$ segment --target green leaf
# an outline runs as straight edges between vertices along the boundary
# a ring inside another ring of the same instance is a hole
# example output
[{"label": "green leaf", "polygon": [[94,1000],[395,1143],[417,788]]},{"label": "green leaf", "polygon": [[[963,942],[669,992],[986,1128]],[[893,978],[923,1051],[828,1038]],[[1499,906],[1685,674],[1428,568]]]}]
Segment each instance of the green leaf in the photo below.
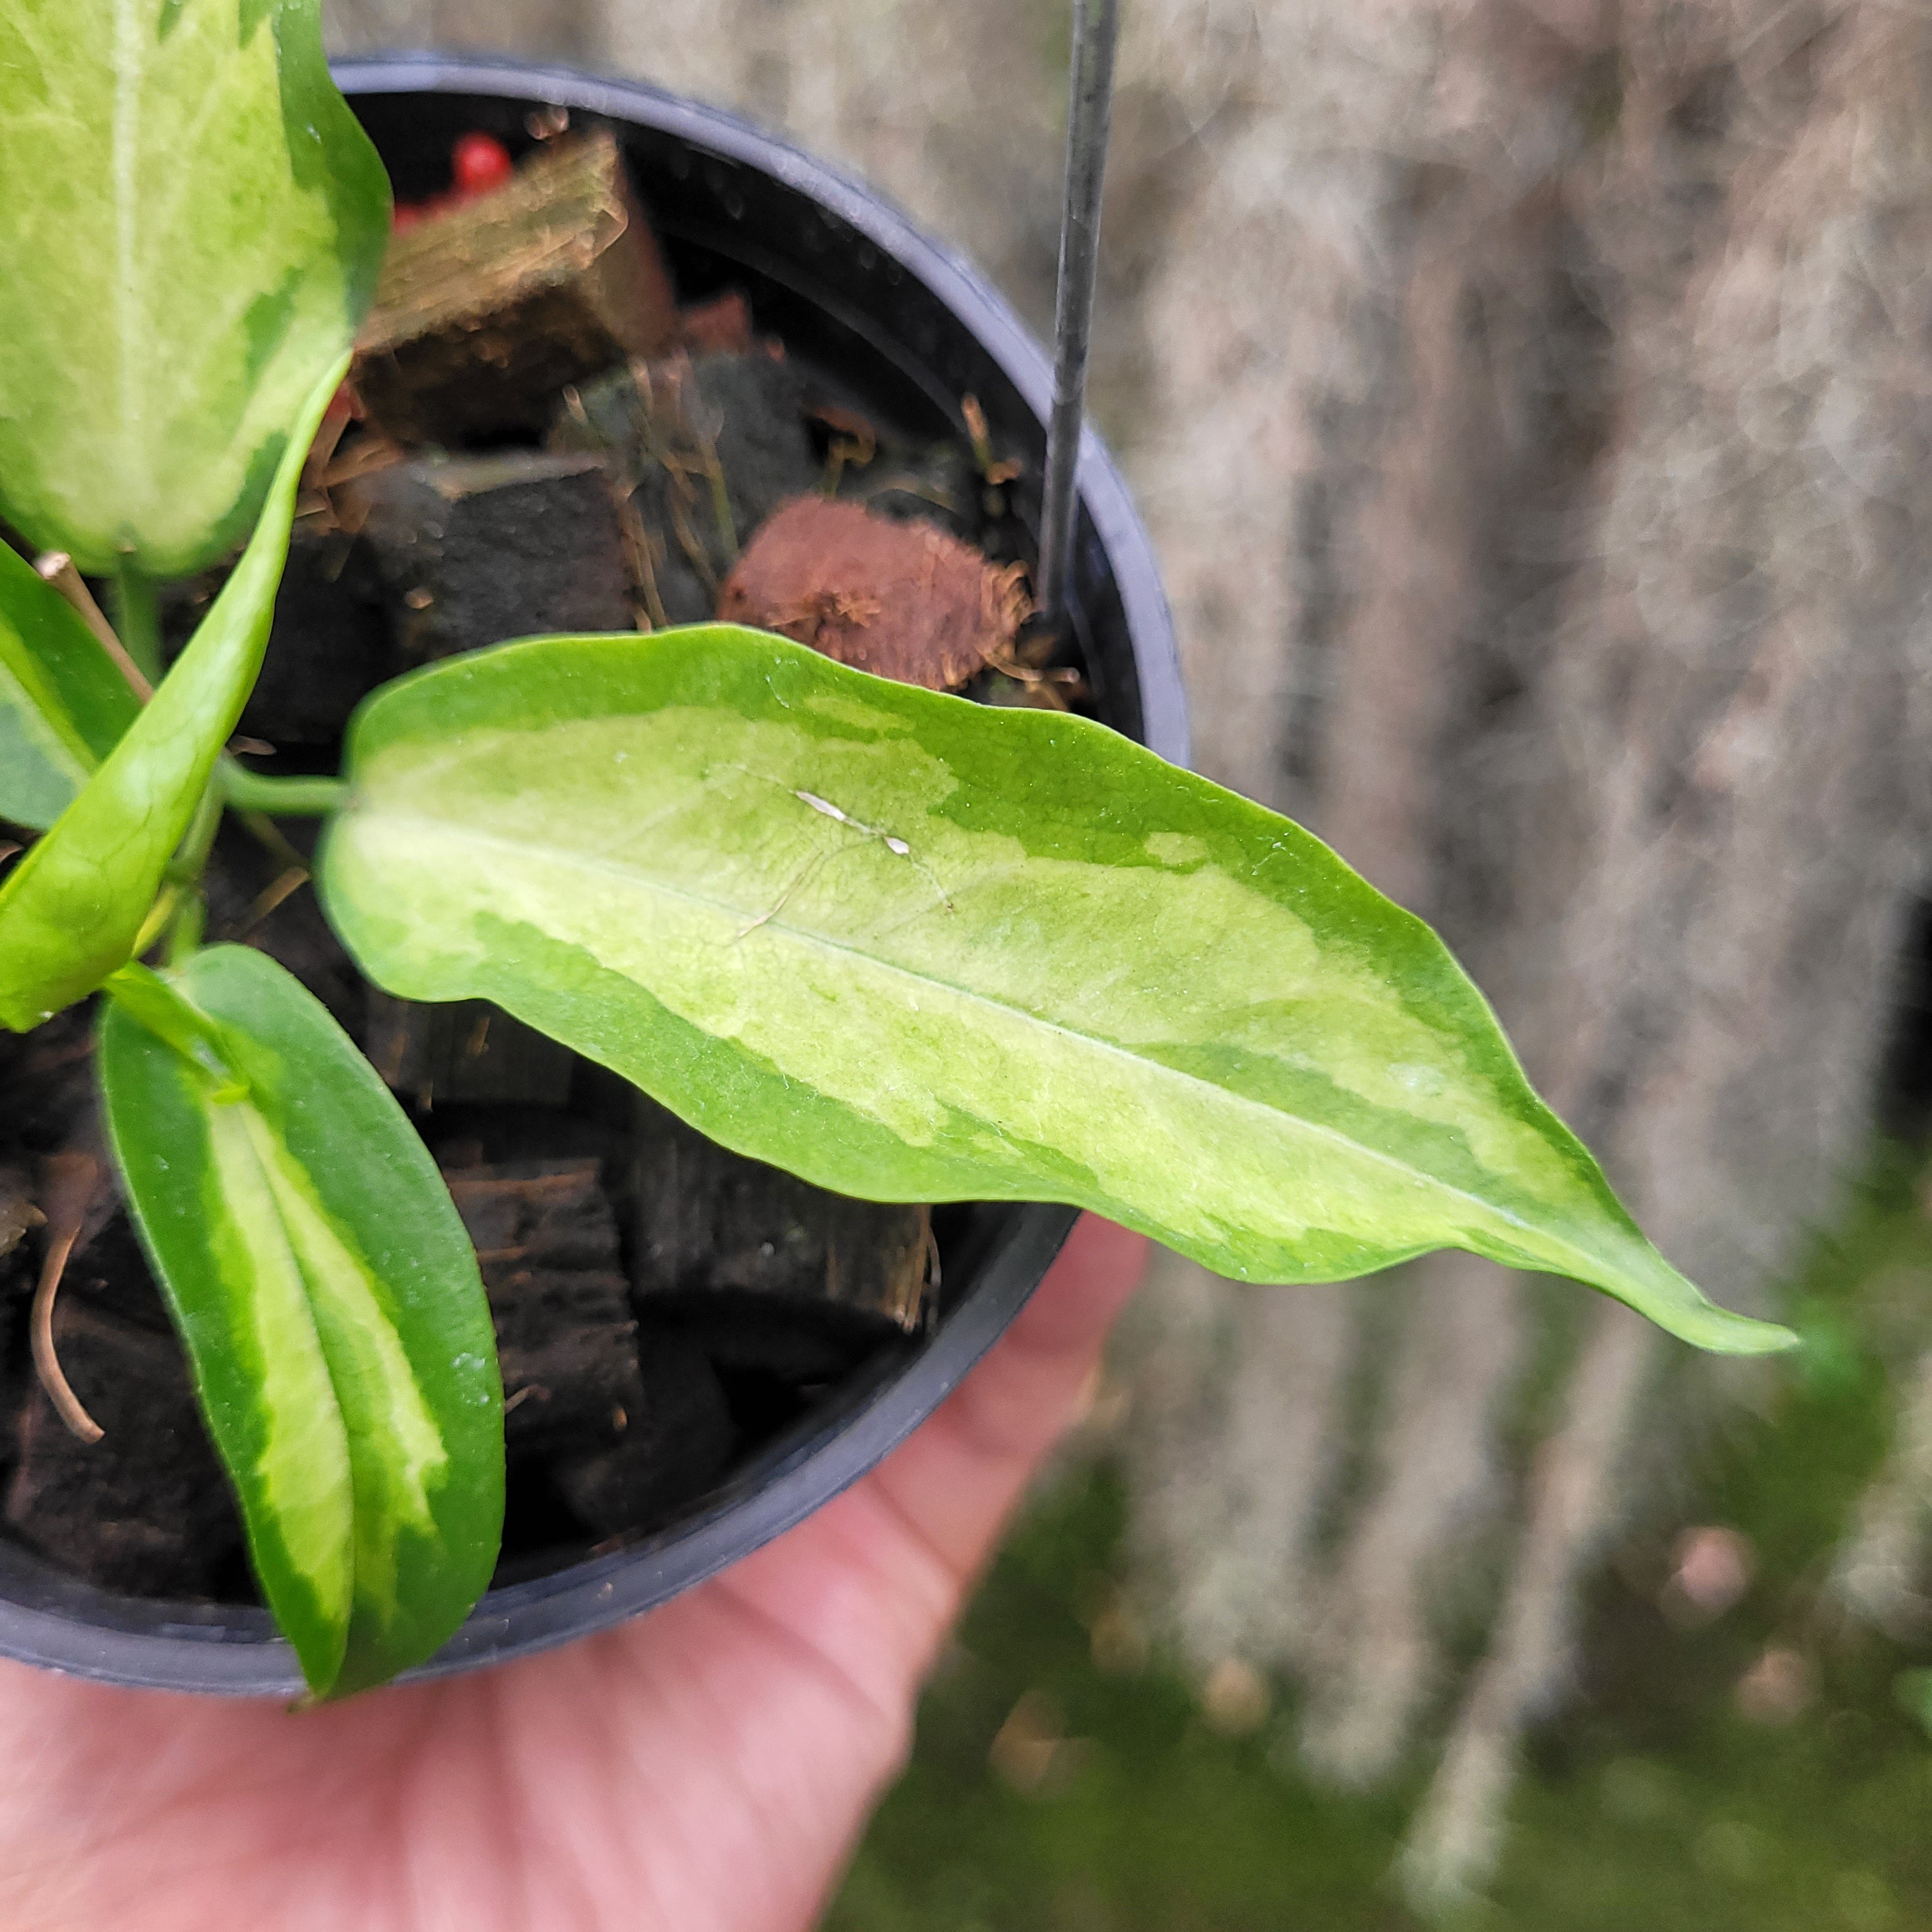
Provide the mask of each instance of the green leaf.
[{"label": "green leaf", "polygon": [[1786,1331],[1715,1310],[1643,1240],[1582,1146],[1534,1096],[1484,1001],[1436,938],[1294,825],[1081,719],[976,706],[872,679],[770,636],[718,626],[648,637],[538,640],[433,667],[376,693],[351,728],[350,804],[329,832],[320,875],[331,916],[367,973],[393,993],[422,1000],[483,996],[634,1080],[716,1140],[844,1192],[879,1199],[1049,1198],[1091,1208],[1228,1274],[1270,1282],[1342,1279],[1444,1245],[1593,1283],[1701,1346],[1747,1353],[1787,1345]]},{"label": "green leaf", "polygon": [[0,818],[36,830],[46,830],[69,803],[139,713],[140,702],[100,643],[74,609],[26,560],[0,542]]},{"label": "green leaf", "polygon": [[316,0],[12,0],[0,17],[0,510],[42,548],[69,550],[83,571],[106,574],[130,563],[146,577],[185,576],[232,550],[254,522],[296,416],[322,373],[346,350],[371,298],[388,232],[388,190],[380,160],[328,75]]},{"label": "green leaf", "polygon": [[502,1399],[490,1316],[471,1244],[433,1161],[387,1088],[318,1002],[266,955],[224,946],[197,953],[177,974],[140,983],[145,1012],[171,997],[185,1010],[170,1035],[219,1043],[225,1066],[247,1082],[245,1098],[224,1101],[222,1076],[154,1031],[116,996],[101,1030],[100,1063],[108,1124],[139,1228],[187,1348],[209,1431],[240,1498],[257,1576],[316,1695],[340,1695],[375,1684],[434,1654],[488,1586],[500,1538],[503,1497]]},{"label": "green leaf", "polygon": [[260,668],[289,542],[295,499],[304,454],[347,361],[345,357],[324,375],[296,423],[260,524],[241,560],[182,655],[106,761],[45,837],[35,842],[0,888],[0,1023],[25,1031],[94,989],[129,958],[170,860],[188,830]]}]

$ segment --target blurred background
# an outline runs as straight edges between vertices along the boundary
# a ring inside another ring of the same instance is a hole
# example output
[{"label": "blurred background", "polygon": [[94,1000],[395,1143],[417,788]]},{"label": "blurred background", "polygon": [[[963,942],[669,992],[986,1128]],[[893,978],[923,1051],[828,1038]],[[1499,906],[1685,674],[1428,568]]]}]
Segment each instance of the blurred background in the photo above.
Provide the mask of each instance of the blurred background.
[{"label": "blurred background", "polygon": [[[1932,12],[1876,0],[1126,0],[1094,404],[1154,530],[1179,621],[1202,770],[1306,821],[1384,890],[1438,923],[1494,1000],[1538,1083],[1594,1147],[1658,1244],[1722,1300],[1794,1321],[1806,1346],[1773,1365],[1696,1360],[1614,1306],[1464,1257],[1438,1257],[1341,1290],[1245,1291],[1168,1260],[1141,1298],[1082,1433],[1042,1486],[928,1694],[913,1768],[876,1820],[830,1922],[842,1932],[1245,1932],[1245,1928],[1915,1928],[1932,1912],[1932,1205],[1922,1169],[1932,1107]],[[1069,18],[1055,0],[334,0],[338,48],[482,47],[643,76],[734,108],[854,168],[980,262],[1042,334],[1050,318]]]}]

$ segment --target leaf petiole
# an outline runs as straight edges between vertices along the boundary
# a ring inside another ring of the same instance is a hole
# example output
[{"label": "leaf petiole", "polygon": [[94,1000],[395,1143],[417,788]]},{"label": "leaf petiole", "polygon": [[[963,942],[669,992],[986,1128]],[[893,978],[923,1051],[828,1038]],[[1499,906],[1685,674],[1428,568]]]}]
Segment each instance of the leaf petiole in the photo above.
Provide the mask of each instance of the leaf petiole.
[{"label": "leaf petiole", "polygon": [[212,784],[207,787],[176,854],[164,872],[164,880],[190,888],[198,882],[205,869],[220,823],[223,802],[220,787]]},{"label": "leaf petiole", "polygon": [[231,758],[224,758],[219,769],[219,786],[226,804],[241,812],[288,816],[323,816],[340,809],[346,800],[349,788],[345,780],[323,777],[278,777],[252,772]]},{"label": "leaf petiole", "polygon": [[137,958],[146,953],[171,932],[187,893],[184,886],[171,881],[164,884],[136,938],[134,955]]},{"label": "leaf petiole", "polygon": [[162,677],[160,623],[158,589],[155,582],[131,564],[124,564],[112,580],[112,627],[123,650],[151,689]]},{"label": "leaf petiole", "polygon": [[200,890],[187,892],[167,928],[166,958],[170,968],[178,966],[202,946],[206,923],[206,901]]}]

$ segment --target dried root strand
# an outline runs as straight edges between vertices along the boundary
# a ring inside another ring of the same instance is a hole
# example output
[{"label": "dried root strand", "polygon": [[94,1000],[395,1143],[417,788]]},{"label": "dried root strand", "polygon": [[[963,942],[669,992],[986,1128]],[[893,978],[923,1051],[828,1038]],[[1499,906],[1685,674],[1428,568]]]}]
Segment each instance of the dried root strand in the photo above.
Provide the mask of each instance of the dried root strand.
[{"label": "dried root strand", "polygon": [[31,1335],[33,1358],[41,1386],[65,1426],[80,1441],[91,1444],[102,1440],[106,1432],[92,1419],[67,1380],[57,1358],[52,1331],[53,1305],[68,1259],[77,1240],[100,1181],[99,1166],[90,1155],[67,1154],[52,1156],[47,1162],[50,1180],[46,1211],[50,1238],[31,1311]]}]

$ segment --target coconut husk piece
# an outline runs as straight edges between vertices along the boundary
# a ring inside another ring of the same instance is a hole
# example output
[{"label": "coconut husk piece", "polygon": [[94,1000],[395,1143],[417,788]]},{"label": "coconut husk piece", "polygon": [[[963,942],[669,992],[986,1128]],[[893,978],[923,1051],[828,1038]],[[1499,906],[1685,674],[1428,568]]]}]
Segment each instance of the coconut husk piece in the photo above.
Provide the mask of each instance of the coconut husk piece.
[{"label": "coconut husk piece", "polygon": [[968,544],[929,524],[894,522],[854,503],[805,497],[785,506],[758,531],[722,590],[719,618],[777,632],[859,669],[934,690],[957,689],[985,668],[1010,664],[1019,627],[1031,607],[1020,566],[996,566]]}]

